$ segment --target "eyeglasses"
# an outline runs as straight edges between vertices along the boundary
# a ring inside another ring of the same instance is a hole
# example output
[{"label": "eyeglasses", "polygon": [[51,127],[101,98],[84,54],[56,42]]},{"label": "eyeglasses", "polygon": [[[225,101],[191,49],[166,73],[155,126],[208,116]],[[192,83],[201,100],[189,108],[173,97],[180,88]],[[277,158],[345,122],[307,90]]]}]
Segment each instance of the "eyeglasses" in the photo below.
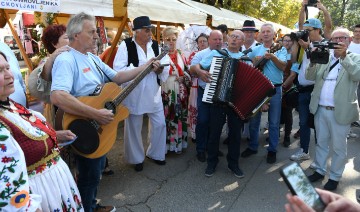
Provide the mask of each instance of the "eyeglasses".
[{"label": "eyeglasses", "polygon": [[171,42],[176,42],[178,40],[176,38],[170,39],[172,38],[165,38],[166,41]]},{"label": "eyeglasses", "polygon": [[283,42],[292,42],[292,40],[283,40]]},{"label": "eyeglasses", "polygon": [[360,31],[360,30],[355,30],[352,32],[357,33],[359,33]]},{"label": "eyeglasses", "polygon": [[202,43],[207,43],[209,41],[205,40],[200,40],[197,42]]},{"label": "eyeglasses", "polygon": [[335,41],[339,40],[340,41],[344,41],[348,39],[350,37],[343,36],[341,37],[335,37],[331,38],[331,41]]},{"label": "eyeglasses", "polygon": [[241,40],[242,39],[241,36],[237,35],[230,35],[230,38],[233,39]]}]

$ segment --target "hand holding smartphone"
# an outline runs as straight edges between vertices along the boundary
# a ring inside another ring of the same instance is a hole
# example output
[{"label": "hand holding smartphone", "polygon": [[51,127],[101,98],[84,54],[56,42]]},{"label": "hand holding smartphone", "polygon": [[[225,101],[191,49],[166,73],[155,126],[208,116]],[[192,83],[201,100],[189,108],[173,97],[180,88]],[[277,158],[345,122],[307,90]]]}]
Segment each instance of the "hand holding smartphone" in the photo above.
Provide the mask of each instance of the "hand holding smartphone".
[{"label": "hand holding smartphone", "polygon": [[299,165],[298,163],[294,162],[290,164],[285,166],[280,170],[280,174],[289,188],[292,194],[297,196],[316,211],[322,211],[324,210],[326,205],[325,204],[322,200],[320,196],[310,182],[302,169]]}]

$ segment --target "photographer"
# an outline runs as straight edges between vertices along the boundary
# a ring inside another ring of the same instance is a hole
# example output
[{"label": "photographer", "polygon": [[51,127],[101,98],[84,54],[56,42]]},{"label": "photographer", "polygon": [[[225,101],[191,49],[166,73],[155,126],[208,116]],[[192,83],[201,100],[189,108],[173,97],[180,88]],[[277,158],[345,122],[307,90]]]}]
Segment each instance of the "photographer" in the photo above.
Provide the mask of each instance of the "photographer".
[{"label": "photographer", "polygon": [[[334,46],[335,50],[330,50],[329,62],[326,64],[320,64],[310,63],[306,71],[306,79],[315,81],[315,85],[309,107],[312,114],[314,114],[314,120],[317,139],[315,161],[318,166],[313,174],[308,179],[313,182],[323,179],[327,169],[327,159],[329,155],[329,149],[332,145],[332,155],[329,179],[323,188],[327,190],[335,190],[343,173],[347,159],[347,140],[346,136],[349,131],[351,123],[359,119],[359,114],[356,90],[360,79],[360,55],[355,53],[351,53],[347,50],[351,40],[350,34],[348,30],[344,28],[337,28],[332,34],[331,41],[339,43]],[[313,48],[312,51],[317,51],[317,48]]]},{"label": "photographer", "polygon": [[[312,17],[304,22],[305,8],[309,1],[303,0],[302,7],[299,16],[299,29],[305,31],[300,31],[296,33],[292,33],[292,37],[298,41],[293,49],[293,58],[298,58],[296,59],[299,64],[298,86],[299,94],[298,104],[300,133],[300,150],[291,156],[290,159],[295,161],[306,160],[310,159],[309,151],[309,147],[311,131],[308,122],[310,113],[309,108],[310,101],[311,97],[311,93],[314,87],[314,82],[309,80],[305,79],[305,70],[310,62],[309,54],[309,50],[312,46],[312,42],[320,42],[325,40],[322,36],[323,33],[321,21]],[[328,12],[324,6],[318,1],[316,5],[324,14],[325,24],[325,29],[324,27],[325,35],[329,33],[332,27],[331,22],[331,18]],[[312,168],[316,168],[316,164],[313,163],[309,166]]]}]

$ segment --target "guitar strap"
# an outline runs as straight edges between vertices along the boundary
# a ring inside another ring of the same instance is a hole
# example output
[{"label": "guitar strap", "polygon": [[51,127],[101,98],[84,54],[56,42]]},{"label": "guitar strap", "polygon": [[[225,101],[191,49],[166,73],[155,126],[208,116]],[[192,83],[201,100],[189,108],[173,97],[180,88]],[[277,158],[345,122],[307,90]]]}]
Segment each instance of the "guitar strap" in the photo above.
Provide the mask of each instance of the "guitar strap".
[{"label": "guitar strap", "polygon": [[92,59],[96,67],[100,74],[100,75],[104,74],[108,80],[109,82],[113,82],[112,81],[108,76],[98,65],[92,57]]}]

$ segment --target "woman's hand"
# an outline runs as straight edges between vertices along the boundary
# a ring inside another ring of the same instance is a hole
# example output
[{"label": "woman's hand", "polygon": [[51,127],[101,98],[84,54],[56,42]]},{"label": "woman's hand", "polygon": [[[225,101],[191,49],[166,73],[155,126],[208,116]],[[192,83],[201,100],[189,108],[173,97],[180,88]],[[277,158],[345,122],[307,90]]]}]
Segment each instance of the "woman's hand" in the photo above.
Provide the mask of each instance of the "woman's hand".
[{"label": "woman's hand", "polygon": [[76,138],[76,135],[69,130],[58,130],[60,131],[56,131],[56,135],[58,143],[62,143],[67,141],[72,140]]}]

